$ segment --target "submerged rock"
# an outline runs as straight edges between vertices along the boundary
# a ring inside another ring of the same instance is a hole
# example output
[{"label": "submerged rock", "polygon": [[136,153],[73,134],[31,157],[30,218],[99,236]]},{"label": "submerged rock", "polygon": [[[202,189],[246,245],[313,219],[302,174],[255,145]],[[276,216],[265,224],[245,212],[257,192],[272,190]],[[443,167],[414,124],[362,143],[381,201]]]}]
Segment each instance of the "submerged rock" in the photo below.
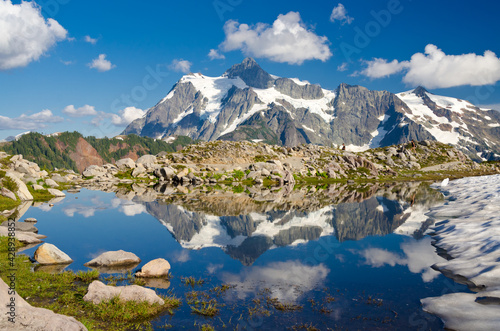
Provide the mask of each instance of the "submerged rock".
[{"label": "submerged rock", "polygon": [[168,261],[162,258],[158,258],[149,262],[142,267],[141,271],[136,273],[136,277],[161,277],[168,276],[171,267]]},{"label": "submerged rock", "polygon": [[120,300],[125,301],[131,301],[142,302],[146,301],[151,304],[157,303],[163,306],[164,301],[156,294],[154,290],[145,288],[137,285],[123,286],[108,286],[98,280],[92,282],[89,286],[87,294],[83,298],[84,301],[96,304],[113,299],[115,297],[119,297]]},{"label": "submerged rock", "polygon": [[116,251],[110,251],[103,253],[94,259],[84,264],[86,266],[117,266],[133,264],[141,262],[140,258],[138,258],[135,254],[121,250]]},{"label": "submerged rock", "polygon": [[74,262],[69,256],[54,245],[48,243],[44,243],[34,252],[34,257],[37,262],[44,265],[57,264],[68,264]]}]

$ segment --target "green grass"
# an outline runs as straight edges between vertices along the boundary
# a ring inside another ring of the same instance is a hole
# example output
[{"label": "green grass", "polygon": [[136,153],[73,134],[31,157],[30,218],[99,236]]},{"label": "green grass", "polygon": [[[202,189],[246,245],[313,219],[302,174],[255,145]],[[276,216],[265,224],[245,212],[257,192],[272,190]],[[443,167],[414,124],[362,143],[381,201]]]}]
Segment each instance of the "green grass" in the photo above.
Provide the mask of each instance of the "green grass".
[{"label": "green grass", "polygon": [[0,196],[0,211],[6,210],[10,210],[15,208],[20,205],[20,200],[18,199],[15,201],[11,199],[6,197]]},{"label": "green grass", "polygon": [[43,202],[48,201],[54,198],[55,196],[49,193],[47,189],[43,190],[34,190],[31,185],[29,185],[27,186],[29,191],[32,195],[35,202]]},{"label": "green grass", "polygon": [[[95,271],[80,272],[76,273],[68,271],[57,274],[52,274],[41,271],[33,272],[31,263],[28,257],[22,254],[18,254],[13,261],[16,271],[16,291],[33,306],[46,308],[58,313],[74,317],[79,320],[90,330],[127,330],[151,326],[149,320],[164,312],[173,313],[173,309],[180,307],[181,300],[172,295],[161,297],[165,301],[165,305],[155,304],[150,304],[146,302],[123,302],[116,298],[96,305],[82,300],[87,291],[89,282],[99,276]],[[7,282],[7,270],[11,269],[8,253],[8,237],[0,237],[0,276]],[[17,241],[17,247],[23,247]]]},{"label": "green grass", "polygon": [[13,192],[15,192],[18,190],[18,186],[12,178],[5,176],[2,180],[2,186],[9,190]]}]

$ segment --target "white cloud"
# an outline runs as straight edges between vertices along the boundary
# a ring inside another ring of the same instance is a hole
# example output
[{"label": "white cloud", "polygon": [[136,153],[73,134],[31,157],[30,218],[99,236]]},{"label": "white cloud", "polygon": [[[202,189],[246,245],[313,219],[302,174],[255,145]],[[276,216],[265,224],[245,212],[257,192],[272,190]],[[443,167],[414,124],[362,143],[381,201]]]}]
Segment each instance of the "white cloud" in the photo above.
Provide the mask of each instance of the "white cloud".
[{"label": "white cloud", "polygon": [[169,66],[170,69],[174,71],[185,73],[189,73],[192,65],[192,63],[186,60],[180,59],[174,59],[170,65]]},{"label": "white cloud", "polygon": [[342,25],[346,24],[351,24],[354,19],[354,18],[351,17],[347,15],[347,11],[344,6],[344,5],[340,3],[335,7],[334,7],[330,16],[330,21],[332,22],[337,21],[335,20],[340,21]]},{"label": "white cloud", "polygon": [[74,61],[68,61],[60,60],[61,63],[67,66],[70,65],[74,64]]},{"label": "white cloud", "polygon": [[116,67],[116,66],[112,64],[109,60],[106,60],[106,54],[100,54],[99,56],[90,63],[87,65],[92,69],[96,69],[100,72],[103,72],[108,71]]},{"label": "white cloud", "polygon": [[398,60],[394,60],[391,62],[387,62],[387,60],[379,58],[375,58],[371,61],[364,61],[366,68],[360,72],[357,72],[353,75],[361,74],[368,77],[373,78],[371,79],[386,77],[392,75],[401,71],[408,66],[408,62],[399,62]]},{"label": "white cloud", "polygon": [[337,67],[337,71],[343,72],[347,70],[348,68],[348,64],[349,63],[345,62],[343,63]]},{"label": "white cloud", "polygon": [[97,115],[97,111],[96,111],[94,106],[86,105],[83,106],[75,109],[74,105],[69,105],[64,108],[62,112],[72,117],[80,117]]},{"label": "white cloud", "polygon": [[225,56],[219,52],[219,51],[215,49],[211,49],[208,54],[208,56],[211,60],[218,59],[225,59]]},{"label": "white cloud", "polygon": [[134,216],[143,213],[147,213],[147,211],[145,205],[140,204],[136,203],[130,203],[130,202],[127,204],[122,204],[119,210],[121,212],[127,216]]},{"label": "white cloud", "polygon": [[88,35],[87,34],[84,38],[84,41],[90,43],[90,44],[95,45],[97,43],[98,39],[92,38]]},{"label": "white cloud", "polygon": [[401,256],[387,250],[376,248],[369,248],[359,252],[360,255],[365,258],[365,263],[373,267],[381,267],[387,264],[388,265],[393,266],[398,265],[407,266],[410,272],[421,275],[424,282],[430,282],[441,273],[432,269],[431,266],[436,263],[442,262],[444,259],[435,253],[435,249],[431,244],[431,237],[426,237],[418,241],[414,240],[407,242],[401,244],[401,248],[405,254]]},{"label": "white cloud", "polygon": [[421,85],[430,88],[446,88],[466,85],[477,86],[494,84],[500,80],[500,59],[493,52],[488,50],[482,55],[471,53],[459,55],[447,55],[435,45],[429,44],[425,48],[425,53],[417,53],[413,55],[409,61],[401,61],[393,60],[392,62],[382,59],[375,59],[372,61],[365,61],[367,67],[359,73],[371,78],[378,78],[388,76],[400,72],[404,72],[403,81],[407,84],[413,86]]},{"label": "white cloud", "polygon": [[262,23],[252,26],[245,24],[240,24],[236,21],[232,20],[228,21],[224,26],[224,30],[226,37],[225,41],[218,47],[224,51],[241,50],[245,55],[260,58],[266,58],[276,62],[285,62],[291,64],[302,64],[304,61],[317,59],[323,61],[329,59],[332,55],[327,37],[317,35],[303,23],[299,13],[295,12],[290,12],[285,15],[281,14],[274,22],[272,26]]},{"label": "white cloud", "polygon": [[37,60],[53,46],[59,41],[64,40],[67,35],[67,31],[55,20],[50,18],[45,20],[40,11],[40,7],[34,2],[22,2],[19,4],[14,4],[9,0],[0,0],[0,70],[5,70],[14,68],[27,66],[30,62]]},{"label": "white cloud", "polygon": [[[244,269],[240,274],[224,273],[221,278],[224,282],[236,285],[236,291],[239,299],[244,299],[252,293],[256,293],[264,289],[271,289],[272,293],[271,296],[278,299],[283,302],[294,302],[304,293],[312,290],[324,282],[330,271],[327,267],[322,264],[315,266],[306,265],[298,261],[288,261],[286,262],[274,262],[264,266],[256,266]],[[300,291],[295,290],[300,287]]]},{"label": "white cloud", "polygon": [[111,119],[113,124],[117,126],[126,126],[136,119],[143,117],[146,113],[146,111],[133,107],[128,107],[124,109],[119,111],[119,115],[113,113]]},{"label": "white cloud", "polygon": [[18,117],[14,118],[5,117],[0,115],[0,130],[22,129],[23,130],[33,130],[46,127],[48,123],[55,123],[62,122],[63,118],[58,116],[54,116],[50,110],[43,110],[43,111],[29,115],[22,114]]}]

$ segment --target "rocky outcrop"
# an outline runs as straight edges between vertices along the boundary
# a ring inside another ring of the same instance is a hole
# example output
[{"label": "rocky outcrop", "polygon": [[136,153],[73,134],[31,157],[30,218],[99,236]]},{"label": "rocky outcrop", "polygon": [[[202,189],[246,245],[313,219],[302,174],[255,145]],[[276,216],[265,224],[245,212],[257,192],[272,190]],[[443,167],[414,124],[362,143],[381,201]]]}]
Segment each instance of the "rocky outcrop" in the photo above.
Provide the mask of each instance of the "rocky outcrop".
[{"label": "rocky outcrop", "polygon": [[97,267],[102,266],[107,266],[107,267],[128,265],[140,263],[141,261],[135,254],[121,250],[116,251],[110,251],[100,254],[99,256],[84,264],[86,266],[93,266]]},{"label": "rocky outcrop", "polygon": [[54,245],[47,243],[45,243],[38,247],[34,254],[34,258],[38,263],[43,265],[60,264],[68,264],[74,262],[69,256]]},{"label": "rocky outcrop", "polygon": [[155,277],[165,277],[169,275],[170,265],[168,261],[162,258],[158,258],[149,262],[142,267],[140,271],[135,274],[136,277],[154,278]]},{"label": "rocky outcrop", "polygon": [[23,201],[33,200],[33,196],[32,195],[29,191],[25,183],[19,179],[19,178],[16,173],[10,171],[6,173],[6,176],[13,180],[17,187],[16,195]]},{"label": "rocky outcrop", "polygon": [[[41,238],[42,239],[47,237],[46,236],[37,234],[33,232],[16,231],[15,234],[15,238],[19,241],[25,244],[37,244],[42,242]],[[0,236],[9,236],[9,232],[7,227],[3,226],[0,226]]]},{"label": "rocky outcrop", "polygon": [[156,294],[154,290],[145,288],[137,285],[121,286],[108,286],[98,280],[92,282],[89,286],[87,294],[83,298],[84,301],[93,303],[94,304],[98,304],[104,301],[108,301],[116,297],[117,297],[122,301],[130,301],[143,302],[145,301],[151,304],[156,304],[163,305],[164,301]]},{"label": "rocky outcrop", "polygon": [[[48,309],[33,307],[17,294],[13,295],[9,295],[9,287],[0,277],[0,305],[2,308],[2,312],[0,315],[0,329],[4,330],[19,331],[24,330],[29,331],[33,330],[56,331],[62,330],[73,331],[83,331],[88,329],[73,317],[57,314]],[[10,316],[9,305],[15,302],[14,319],[15,323],[9,321]]]},{"label": "rocky outcrop", "polygon": [[93,147],[82,137],[80,137],[76,145],[75,151],[70,152],[69,155],[75,162],[80,173],[86,168],[91,165],[103,165],[104,161],[102,157],[98,154],[97,150]]}]

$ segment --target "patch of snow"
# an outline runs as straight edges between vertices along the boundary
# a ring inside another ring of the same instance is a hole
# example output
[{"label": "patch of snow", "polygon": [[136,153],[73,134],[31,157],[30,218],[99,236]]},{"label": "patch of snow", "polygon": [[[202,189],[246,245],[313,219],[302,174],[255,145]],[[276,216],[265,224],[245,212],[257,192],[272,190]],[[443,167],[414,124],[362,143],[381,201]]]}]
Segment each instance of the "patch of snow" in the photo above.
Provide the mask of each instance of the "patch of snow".
[{"label": "patch of snow", "polygon": [[459,114],[463,114],[463,109],[467,108],[469,106],[473,106],[470,102],[461,100],[455,98],[435,95],[430,93],[426,93],[429,98],[440,107],[449,109],[450,110]]},{"label": "patch of snow", "polygon": [[380,122],[378,127],[376,131],[371,132],[372,137],[373,137],[368,144],[371,148],[375,148],[380,147],[380,143],[384,138],[388,131],[383,128],[383,127],[387,121],[387,120],[391,117],[386,114],[382,115],[377,118],[382,122]]},{"label": "patch of snow", "polygon": [[302,127],[307,130],[313,132],[314,132],[316,131],[302,124]]},{"label": "patch of snow", "polygon": [[491,123],[487,125],[490,127],[500,127],[500,123]]},{"label": "patch of snow", "polygon": [[255,143],[258,143],[263,141],[265,139],[252,139],[251,141]]},{"label": "patch of snow", "polygon": [[346,151],[357,152],[362,152],[367,150],[371,148],[370,147],[368,144],[362,145],[364,146],[359,146],[351,144],[350,145],[346,145]]},{"label": "patch of snow", "polygon": [[122,140],[124,140],[123,137],[115,137],[115,139],[120,140],[124,141]]},{"label": "patch of snow", "polygon": [[478,293],[454,293],[421,300],[426,311],[438,315],[444,322],[446,328],[461,330],[488,330],[497,329],[500,324],[500,305],[484,305],[474,301],[479,297],[489,297],[500,298],[500,215],[499,211],[500,201],[500,174],[491,176],[471,177],[450,181],[445,192],[450,198],[446,204],[431,209],[429,216],[443,220],[433,226],[435,245],[444,250],[453,258],[448,261],[444,261],[435,265],[438,270],[445,270],[450,273],[464,277],[477,286],[486,287]]},{"label": "patch of snow", "polygon": [[428,207],[421,205],[415,205],[411,206],[404,211],[403,214],[409,214],[409,216],[404,223],[399,226],[393,233],[411,236],[422,227],[422,225],[429,217],[425,215],[429,210]]},{"label": "patch of snow", "polygon": [[310,82],[306,81],[307,80],[301,81],[300,79],[296,78],[290,78],[292,81],[298,85],[302,86],[309,85],[310,85]]},{"label": "patch of snow", "polygon": [[[428,107],[424,103],[423,99],[411,92],[407,92],[396,94],[398,98],[405,102],[411,110],[413,114],[405,114],[405,116],[419,124],[418,116],[425,118],[430,118],[438,123],[437,125],[423,125],[424,128],[439,141],[441,142],[455,145],[459,143],[460,134],[455,131],[443,131],[437,126],[440,124],[448,124],[455,128],[460,126],[466,129],[468,127],[464,124],[460,125],[454,122],[450,122],[445,116],[438,116]],[[429,97],[433,97],[435,101],[433,102],[439,101],[443,106],[449,98],[455,100],[455,104],[454,102],[451,110],[459,112],[457,104],[463,105],[456,99],[436,96],[428,94]],[[425,124],[429,124],[429,121],[425,119]]]}]

